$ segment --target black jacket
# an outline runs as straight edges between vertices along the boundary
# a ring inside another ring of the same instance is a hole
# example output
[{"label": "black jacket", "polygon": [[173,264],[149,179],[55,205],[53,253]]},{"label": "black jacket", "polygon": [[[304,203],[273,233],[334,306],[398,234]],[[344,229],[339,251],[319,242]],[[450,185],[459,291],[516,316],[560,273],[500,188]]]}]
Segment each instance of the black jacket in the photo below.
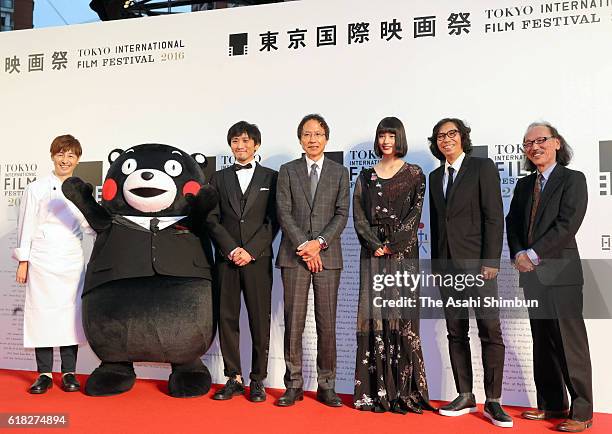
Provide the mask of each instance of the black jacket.
[{"label": "black jacket", "polygon": [[447,264],[446,260],[450,257],[454,266],[459,269],[476,269],[483,265],[490,267],[499,268],[503,238],[504,222],[503,205],[501,196],[499,172],[493,161],[487,158],[473,157],[466,155],[455,178],[447,201],[445,201],[443,189],[444,165],[430,173],[429,180],[431,243],[431,253],[434,271],[445,268]]},{"label": "black jacket", "polygon": [[583,173],[569,169],[558,164],[551,173],[542,192],[534,223],[533,236],[533,244],[529,245],[527,240],[533,193],[536,177],[536,172],[519,180],[514,188],[514,194],[506,220],[508,243],[512,260],[519,251],[532,248],[540,258],[540,264],[535,267],[535,273],[521,273],[520,282],[523,287],[526,278],[537,277],[541,284],[548,286],[583,285],[583,276],[579,253],[575,237],[586,213],[588,199],[586,179]]},{"label": "black jacket", "polygon": [[207,226],[216,247],[217,258],[227,261],[229,253],[236,247],[242,247],[256,260],[261,257],[273,257],[272,243],[279,229],[276,214],[276,185],[278,172],[256,164],[245,201],[241,208],[241,189],[234,169],[230,167],[221,170],[212,177],[211,184],[217,191],[219,195],[219,204],[207,215]]},{"label": "black jacket", "polygon": [[190,218],[185,218],[172,225],[154,233],[120,216],[115,216],[109,229],[98,234],[87,269],[83,293],[84,295],[96,287],[113,280],[151,276],[157,274],[169,276],[211,279],[212,252],[209,240],[200,234],[202,238],[196,235]]}]

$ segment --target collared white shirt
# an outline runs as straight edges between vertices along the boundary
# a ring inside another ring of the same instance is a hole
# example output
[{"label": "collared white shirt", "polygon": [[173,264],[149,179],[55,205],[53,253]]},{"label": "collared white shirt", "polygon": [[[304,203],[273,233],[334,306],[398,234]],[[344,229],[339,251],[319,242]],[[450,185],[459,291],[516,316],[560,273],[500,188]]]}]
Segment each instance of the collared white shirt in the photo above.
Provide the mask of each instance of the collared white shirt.
[{"label": "collared white shirt", "polygon": [[123,217],[140,226],[150,231],[150,222],[153,218],[157,218],[159,221],[158,226],[160,231],[168,227],[182,219],[186,217],[186,216],[149,217],[150,216],[123,216]]},{"label": "collared white shirt", "polygon": [[242,166],[249,164],[252,166],[250,169],[242,169],[236,172],[235,172],[237,176],[242,193],[246,192],[254,174],[256,163],[254,159],[249,162],[244,164],[237,162],[235,164]]},{"label": "collared white shirt", "polygon": [[316,163],[318,167],[317,172],[320,178],[321,171],[323,166],[323,162],[325,157],[324,153],[319,160],[315,162],[316,161],[312,160],[306,156],[305,157],[306,162],[307,166],[307,173],[309,177],[311,173],[311,171],[312,165]]},{"label": "collared white shirt", "polygon": [[448,172],[449,167],[452,167],[455,171],[453,175],[453,182],[455,181],[461,167],[463,161],[465,157],[465,153],[463,151],[451,165],[448,161],[445,161],[445,166],[443,182],[443,190],[446,196],[446,191],[449,177]]}]

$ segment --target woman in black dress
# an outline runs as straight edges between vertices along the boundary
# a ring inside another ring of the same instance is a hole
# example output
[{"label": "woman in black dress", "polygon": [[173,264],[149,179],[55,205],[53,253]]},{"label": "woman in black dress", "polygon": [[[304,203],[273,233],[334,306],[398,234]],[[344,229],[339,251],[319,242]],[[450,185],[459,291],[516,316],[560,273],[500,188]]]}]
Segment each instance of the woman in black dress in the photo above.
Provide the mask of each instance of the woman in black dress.
[{"label": "woman in black dress", "polygon": [[[420,167],[402,160],[408,151],[403,123],[395,117],[386,117],[377,126],[374,150],[381,160],[376,166],[361,171],[355,186],[353,200],[354,226],[361,244],[359,304],[357,322],[357,345],[355,379],[354,404],[357,409],[406,413],[433,409],[428,401],[428,390],[419,334],[419,287],[406,286],[403,275],[419,275],[419,251],[417,233],[419,226],[425,190],[425,178]],[[383,281],[384,276],[393,276],[393,283]],[[388,301],[399,302],[401,307],[389,306]],[[398,271],[402,277],[400,282],[395,281]]]}]

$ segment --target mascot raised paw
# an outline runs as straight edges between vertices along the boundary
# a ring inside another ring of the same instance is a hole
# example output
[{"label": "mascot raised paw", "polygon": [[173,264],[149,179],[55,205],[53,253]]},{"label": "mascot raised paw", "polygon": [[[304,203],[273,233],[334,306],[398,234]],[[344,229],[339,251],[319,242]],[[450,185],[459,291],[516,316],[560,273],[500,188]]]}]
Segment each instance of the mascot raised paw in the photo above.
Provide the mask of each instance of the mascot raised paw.
[{"label": "mascot raised paw", "polygon": [[88,378],[84,393],[93,396],[110,396],[131,390],[136,378],[132,362],[166,362],[171,364],[172,371],[168,383],[169,395],[176,397],[194,397],[208,393],[212,377],[200,358],[211,345],[214,333],[211,276],[212,253],[205,226],[205,216],[216,205],[218,198],[214,189],[206,184],[202,168],[207,164],[203,154],[190,155],[174,147],[161,144],[142,144],[124,151],[117,149],[109,154],[110,167],[103,186],[101,206],[93,199],[91,186],[76,178],[68,178],[61,187],[66,197],[78,207],[97,234],[85,279],[82,308],[84,329],[91,347],[102,362]]}]

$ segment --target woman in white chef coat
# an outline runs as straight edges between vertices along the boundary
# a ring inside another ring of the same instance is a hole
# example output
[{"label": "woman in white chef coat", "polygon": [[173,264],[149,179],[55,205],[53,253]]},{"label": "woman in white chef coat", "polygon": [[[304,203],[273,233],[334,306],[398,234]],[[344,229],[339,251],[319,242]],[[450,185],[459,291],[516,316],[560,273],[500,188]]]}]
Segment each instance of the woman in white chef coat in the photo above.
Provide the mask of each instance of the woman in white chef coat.
[{"label": "woman in white chef coat", "polygon": [[21,202],[18,230],[18,245],[13,254],[19,262],[16,274],[16,282],[27,283],[24,314],[24,346],[35,350],[38,371],[40,375],[28,392],[37,394],[44,393],[52,387],[53,347],[59,347],[61,357],[62,389],[69,392],[78,391],[80,386],[75,374],[78,344],[85,342],[81,319],[80,300],[84,275],[84,261],[81,243],[84,230],[90,230],[82,214],[63,194],[61,187],[63,181],[72,175],[83,152],[79,141],[69,134],[55,137],[50,148],[54,169],[52,174],[38,179],[27,186]]}]

